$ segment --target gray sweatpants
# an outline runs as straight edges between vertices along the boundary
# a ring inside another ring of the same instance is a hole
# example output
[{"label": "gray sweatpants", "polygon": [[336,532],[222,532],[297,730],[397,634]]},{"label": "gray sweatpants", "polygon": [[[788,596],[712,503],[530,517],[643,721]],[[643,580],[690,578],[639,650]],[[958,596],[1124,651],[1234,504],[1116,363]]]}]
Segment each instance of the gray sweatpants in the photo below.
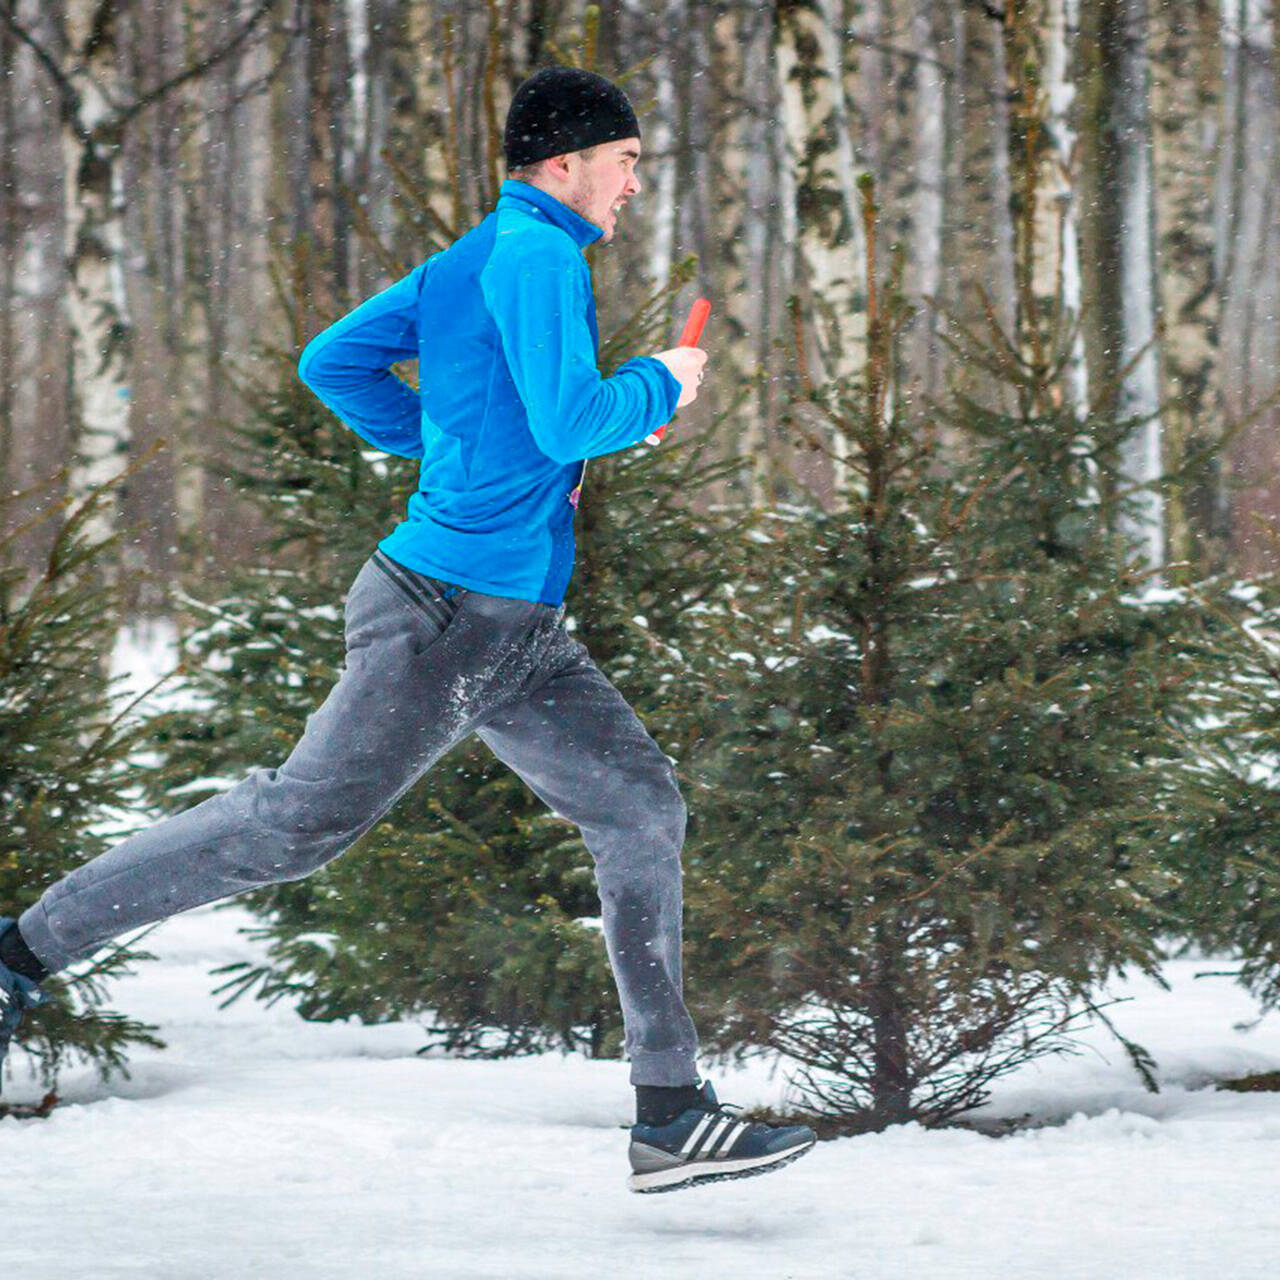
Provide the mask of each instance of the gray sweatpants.
[{"label": "gray sweatpants", "polygon": [[633,1084],[682,1085],[697,1082],[695,1030],[681,997],[681,866],[686,812],[670,764],[628,705],[563,626],[563,609],[455,588],[405,568],[377,551],[353,581],[345,606],[346,660],[339,681],[313,715],[288,759],[277,768],[256,768],[238,785],[125,840],[55,884],[20,919],[20,932],[35,955],[55,972],[129,929],[265,884],[303,878],[343,852],[452,746],[474,732],[546,803],[578,826],[595,863],[605,939],[621,1000]]}]

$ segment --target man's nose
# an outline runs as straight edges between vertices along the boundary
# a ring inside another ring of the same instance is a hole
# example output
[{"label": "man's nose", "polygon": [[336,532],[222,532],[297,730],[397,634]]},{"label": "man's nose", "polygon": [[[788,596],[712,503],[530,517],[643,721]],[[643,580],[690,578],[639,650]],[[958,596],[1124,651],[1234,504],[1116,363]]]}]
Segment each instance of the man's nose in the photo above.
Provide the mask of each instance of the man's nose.
[{"label": "man's nose", "polygon": [[638,194],[642,188],[640,181],[637,175],[633,173],[630,177],[626,190],[627,194],[632,195]]}]

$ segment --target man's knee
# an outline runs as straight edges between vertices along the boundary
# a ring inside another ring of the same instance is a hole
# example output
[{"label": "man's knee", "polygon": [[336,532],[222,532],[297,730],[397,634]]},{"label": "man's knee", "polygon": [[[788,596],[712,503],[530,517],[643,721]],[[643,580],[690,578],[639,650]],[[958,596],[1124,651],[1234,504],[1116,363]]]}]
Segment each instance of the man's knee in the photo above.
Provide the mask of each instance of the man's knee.
[{"label": "man's knee", "polygon": [[660,786],[657,806],[664,825],[678,834],[679,840],[683,842],[687,820],[687,807],[680,789],[674,770],[668,768],[667,775]]},{"label": "man's knee", "polygon": [[626,772],[618,778],[618,791],[623,798],[619,805],[620,814],[626,825],[649,843],[663,849],[674,848],[677,852],[683,843],[687,818],[687,810],[674,771],[663,756],[660,762],[652,764],[640,773]]},{"label": "man's knee", "polygon": [[308,877],[346,850],[376,821],[382,809],[381,798],[354,794],[339,784],[329,785],[296,780],[276,769],[262,769],[246,780],[244,802],[255,832],[245,870],[265,883],[299,880]]}]

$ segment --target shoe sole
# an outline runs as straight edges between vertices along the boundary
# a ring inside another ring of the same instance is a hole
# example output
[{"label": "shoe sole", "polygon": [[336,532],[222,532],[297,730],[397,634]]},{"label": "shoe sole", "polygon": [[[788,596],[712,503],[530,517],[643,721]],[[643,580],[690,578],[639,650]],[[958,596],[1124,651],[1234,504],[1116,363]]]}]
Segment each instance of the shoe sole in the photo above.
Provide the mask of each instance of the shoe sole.
[{"label": "shoe sole", "polygon": [[627,1181],[630,1191],[642,1194],[653,1194],[679,1190],[698,1185],[758,1176],[779,1169],[801,1157],[813,1148],[817,1139],[755,1160],[699,1162],[646,1174],[632,1174]]}]

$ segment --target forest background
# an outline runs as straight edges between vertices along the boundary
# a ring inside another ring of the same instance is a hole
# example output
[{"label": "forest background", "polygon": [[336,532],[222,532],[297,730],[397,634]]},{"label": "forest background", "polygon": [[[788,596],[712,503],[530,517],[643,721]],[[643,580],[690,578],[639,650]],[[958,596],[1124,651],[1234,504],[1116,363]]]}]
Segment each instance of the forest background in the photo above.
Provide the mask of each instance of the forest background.
[{"label": "forest background", "polygon": [[[604,3],[593,53],[603,73],[624,74],[642,113],[645,190],[610,249],[594,258],[603,333],[617,326],[685,254],[697,254],[697,278],[668,310],[673,330],[694,292],[715,299],[713,368],[684,429],[704,431],[728,403],[737,406],[714,447],[750,461],[750,494],[832,493],[831,465],[783,428],[777,352],[803,324],[834,376],[854,372],[865,357],[866,279],[855,176],[872,173],[885,222],[878,257],[902,245],[905,294],[980,316],[980,286],[1007,329],[1015,307],[1019,207],[1018,82],[1031,55],[1045,108],[1035,220],[1041,293],[1063,269],[1067,304],[1083,313],[1080,385],[1096,390],[1125,365],[1133,407],[1155,414],[1130,463],[1144,481],[1238,424],[1222,457],[1158,498],[1151,556],[1250,570],[1272,566],[1276,552],[1256,522],[1280,511],[1274,410],[1280,334],[1280,253],[1276,242],[1277,30],[1268,0],[1010,0],[812,0],[807,3]],[[254,369],[260,342],[291,348],[484,216],[502,176],[493,144],[513,85],[582,36],[583,5],[543,0],[458,4],[394,0],[239,0],[231,4],[11,0],[0,36],[0,480],[24,491],[68,468],[68,485],[82,493],[162,438],[168,447],[124,485],[112,526],[128,525],[127,562],[143,570],[136,608],[167,613],[170,582],[216,580],[263,543],[262,516],[230,480],[228,424],[243,416],[232,371]],[[902,350],[912,410],[922,416],[949,374],[938,310],[921,306]],[[272,254],[305,235],[314,269],[300,310],[272,286]],[[11,513],[16,521],[58,495],[39,488]],[[36,528],[23,553],[34,567],[53,532]],[[823,332],[833,316],[846,317],[843,342]]]},{"label": "forest background", "polygon": [[[669,449],[592,469],[571,621],[680,766],[695,807],[687,865],[700,1023],[715,1048],[771,1045],[805,1065],[811,1100],[843,1124],[953,1117],[1018,1057],[1050,1050],[1108,972],[1130,963],[1156,973],[1162,946],[1189,937],[1240,949],[1243,981],[1270,1003],[1277,992],[1273,791],[1276,479],[1276,26],[1265,0],[1152,6],[1141,0],[614,5],[321,3],[157,6],[101,1],[0,9],[5,193],[0,325],[6,574],[7,773],[16,818],[0,848],[0,908],[103,845],[82,828],[136,786],[157,809],[182,808],[285,752],[340,666],[340,591],[401,507],[411,470],[375,459],[296,382],[295,357],[312,334],[479,221],[501,181],[500,124],[511,89],[538,64],[575,59],[625,81],[640,110],[646,187],[612,246],[591,249],[606,368],[667,344],[692,296],[713,298],[712,374]],[[472,750],[323,876],[258,897],[273,960],[235,981],[321,1017],[433,1011],[446,1045],[464,1052],[521,1052],[553,1044],[616,1054],[618,1028],[581,844]],[[91,671],[116,624],[152,618],[177,625],[195,708],[148,728],[114,721]],[[54,1064],[70,1036],[109,1063],[136,1029],[85,1015],[76,1031],[47,1016],[38,1048]],[[82,587],[74,534],[103,542],[106,578]],[[74,530],[42,517],[95,495]],[[95,1007],[110,965],[80,982]],[[158,751],[121,770],[141,736]],[[85,752],[85,725],[110,724]]]}]

